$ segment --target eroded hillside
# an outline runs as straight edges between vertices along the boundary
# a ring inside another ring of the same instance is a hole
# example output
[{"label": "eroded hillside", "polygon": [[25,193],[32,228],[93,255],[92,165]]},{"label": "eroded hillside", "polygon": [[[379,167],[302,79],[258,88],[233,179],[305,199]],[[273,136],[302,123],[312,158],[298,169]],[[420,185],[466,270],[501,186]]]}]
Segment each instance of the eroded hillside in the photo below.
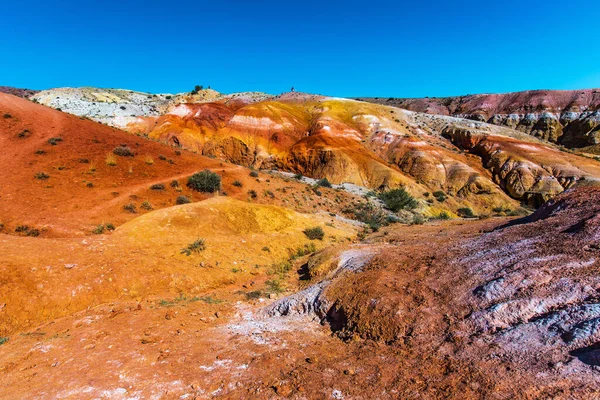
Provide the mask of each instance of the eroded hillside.
[{"label": "eroded hillside", "polygon": [[586,148],[586,151],[597,152],[594,146],[600,143],[600,90],[589,89],[587,90],[557,91],[541,90],[501,94],[487,94],[469,95],[457,97],[409,99],[399,98],[360,98],[362,100],[430,114],[455,116],[512,128],[553,143],[558,143],[568,147]]}]

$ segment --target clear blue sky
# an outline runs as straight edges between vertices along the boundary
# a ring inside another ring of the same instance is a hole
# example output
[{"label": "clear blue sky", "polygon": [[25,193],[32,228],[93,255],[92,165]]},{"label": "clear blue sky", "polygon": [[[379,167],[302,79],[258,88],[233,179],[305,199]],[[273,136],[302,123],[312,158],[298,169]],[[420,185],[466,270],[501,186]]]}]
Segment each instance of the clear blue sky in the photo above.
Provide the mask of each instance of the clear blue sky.
[{"label": "clear blue sky", "polygon": [[414,97],[514,91],[530,89],[574,89],[600,86],[600,0],[544,1],[459,1],[431,0],[395,1],[313,0],[288,2],[215,0],[208,2],[200,0],[158,1],[150,0],[56,1],[3,1],[0,16],[0,85],[41,89],[64,86],[118,87],[153,92],[187,92],[196,84],[210,85],[223,93],[252,90],[279,93],[294,86],[296,90],[338,96],[379,96]]}]

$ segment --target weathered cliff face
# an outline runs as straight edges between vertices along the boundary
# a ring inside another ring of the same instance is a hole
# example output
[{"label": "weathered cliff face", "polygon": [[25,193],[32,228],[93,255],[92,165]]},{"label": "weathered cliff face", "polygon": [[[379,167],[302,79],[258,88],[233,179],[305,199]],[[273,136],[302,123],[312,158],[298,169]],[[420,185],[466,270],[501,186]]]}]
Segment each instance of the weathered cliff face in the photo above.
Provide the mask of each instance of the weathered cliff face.
[{"label": "weathered cliff face", "polygon": [[449,115],[507,127],[518,130],[550,142],[578,148],[600,144],[600,90],[590,89],[573,91],[547,91],[543,90],[501,94],[470,95],[457,97],[414,99],[390,98],[365,98],[361,100],[398,107],[414,111],[443,115]]},{"label": "weathered cliff face", "polygon": [[[238,164],[261,169],[279,169],[317,178],[327,177],[333,183],[347,182],[376,189],[405,186],[415,195],[425,197],[431,192],[445,192],[444,204],[433,204],[451,210],[466,206],[483,213],[492,209],[516,209],[513,199],[536,205],[572,186],[579,180],[600,177],[597,162],[558,151],[533,137],[554,141],[582,139],[566,127],[575,125],[589,133],[585,140],[594,141],[595,111],[581,111],[596,105],[595,93],[573,99],[563,96],[549,102],[543,94],[516,94],[508,99],[499,95],[457,99],[429,99],[425,111],[468,116],[471,120],[419,113],[363,102],[297,93],[269,96],[258,93],[226,95],[205,91],[196,95],[153,95],[122,90],[76,89],[63,88],[40,92],[35,96],[36,100],[78,115],[83,115],[152,139]],[[425,100],[406,102],[416,108],[424,108]],[[490,120],[509,129],[472,120]],[[555,118],[555,111],[564,109],[563,118]],[[581,119],[586,112],[589,118]]]},{"label": "weathered cliff face", "polygon": [[449,196],[447,204],[450,209],[465,206],[481,211],[504,207],[515,209],[509,198],[536,205],[572,186],[579,180],[600,177],[598,162],[559,151],[519,131],[463,119],[417,113],[356,101],[295,94],[256,102],[226,100],[200,104],[181,104],[173,107],[163,116],[146,118],[143,124],[132,124],[126,128],[136,133],[142,125],[148,137],[232,162],[257,168],[275,168],[318,178],[326,177],[333,183],[348,182],[373,188],[405,186],[417,196],[440,191]]}]

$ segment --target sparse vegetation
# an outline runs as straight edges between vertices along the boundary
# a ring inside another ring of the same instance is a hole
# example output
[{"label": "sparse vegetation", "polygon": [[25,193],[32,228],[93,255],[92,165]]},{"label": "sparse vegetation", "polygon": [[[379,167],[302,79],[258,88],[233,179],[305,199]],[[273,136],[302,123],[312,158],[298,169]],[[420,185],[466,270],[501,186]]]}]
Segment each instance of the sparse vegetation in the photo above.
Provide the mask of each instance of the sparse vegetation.
[{"label": "sparse vegetation", "polygon": [[219,175],[207,169],[201,172],[196,173],[188,178],[187,186],[192,189],[201,192],[213,193],[219,190],[221,185],[221,179]]},{"label": "sparse vegetation", "polygon": [[43,172],[39,172],[34,175],[34,177],[35,179],[40,180],[46,180],[50,178],[50,176]]},{"label": "sparse vegetation", "polygon": [[58,145],[58,143],[63,141],[64,140],[60,137],[55,137],[48,139],[47,143],[53,146]]},{"label": "sparse vegetation", "polygon": [[412,210],[418,206],[418,201],[410,195],[407,191],[402,188],[398,188],[383,192],[379,194],[378,198],[383,201],[386,207],[393,212],[397,212],[401,210]]},{"label": "sparse vegetation", "polygon": [[43,149],[39,149],[34,153],[37,155],[41,155],[46,154],[46,151],[42,150]]},{"label": "sparse vegetation", "polygon": [[475,215],[472,209],[468,207],[458,208],[457,212],[459,216],[467,218],[471,218],[475,217]]},{"label": "sparse vegetation", "polygon": [[18,233],[24,234],[27,236],[36,237],[40,235],[40,231],[27,225],[20,225],[15,228],[15,232]]},{"label": "sparse vegetation", "polygon": [[311,240],[321,240],[323,239],[325,234],[322,228],[320,227],[312,227],[304,230],[303,233]]},{"label": "sparse vegetation", "polygon": [[7,337],[0,337],[0,345],[2,345],[8,342],[9,340],[9,338]]},{"label": "sparse vegetation", "polygon": [[114,231],[115,229],[114,225],[111,223],[107,223],[105,224],[100,224],[92,230],[92,233],[95,234],[102,234],[106,231]]},{"label": "sparse vegetation", "polygon": [[136,206],[132,203],[130,203],[123,206],[123,210],[128,212],[134,214],[137,212]]},{"label": "sparse vegetation", "polygon": [[252,189],[248,191],[248,194],[251,199],[256,199],[257,197],[257,192],[254,190]]},{"label": "sparse vegetation", "polygon": [[148,211],[153,210],[153,208],[150,202],[146,201],[144,201],[140,206],[141,209]]},{"label": "sparse vegetation", "polygon": [[299,173],[296,174],[292,177],[297,180],[301,180],[303,179],[303,175]]},{"label": "sparse vegetation", "polygon": [[449,213],[445,211],[443,211],[434,217],[434,219],[441,220],[447,220],[451,219],[451,217]]},{"label": "sparse vegetation", "polygon": [[243,187],[242,181],[241,183],[239,180],[235,180],[232,184],[233,186],[238,187]]},{"label": "sparse vegetation", "polygon": [[123,157],[132,157],[135,155],[134,154],[130,148],[126,146],[119,146],[113,149],[113,154]]},{"label": "sparse vegetation", "polygon": [[420,214],[415,214],[411,223],[411,225],[421,225],[425,223],[426,221],[424,217]]},{"label": "sparse vegetation", "polygon": [[249,175],[249,176],[254,178],[258,178],[259,175],[257,171],[251,171]]},{"label": "sparse vegetation", "polygon": [[317,185],[321,187],[331,188],[332,186],[332,185],[328,180],[327,178],[323,178],[317,181]]},{"label": "sparse vegetation", "polygon": [[154,184],[150,186],[150,189],[156,191],[164,191],[165,189],[165,185],[161,183],[157,183],[159,184]]},{"label": "sparse vegetation", "polygon": [[446,194],[442,191],[435,191],[437,192],[433,192],[433,196],[435,197],[438,202],[444,202],[447,198]]},{"label": "sparse vegetation", "polygon": [[191,203],[191,200],[187,197],[183,195],[182,196],[178,196],[176,200],[176,204],[179,205]]},{"label": "sparse vegetation", "polygon": [[8,119],[12,118],[12,115],[8,113],[4,113],[3,116],[4,119]]},{"label": "sparse vegetation", "polygon": [[180,253],[189,256],[193,253],[198,253],[205,250],[206,249],[205,240],[201,238],[199,238],[182,249]]}]

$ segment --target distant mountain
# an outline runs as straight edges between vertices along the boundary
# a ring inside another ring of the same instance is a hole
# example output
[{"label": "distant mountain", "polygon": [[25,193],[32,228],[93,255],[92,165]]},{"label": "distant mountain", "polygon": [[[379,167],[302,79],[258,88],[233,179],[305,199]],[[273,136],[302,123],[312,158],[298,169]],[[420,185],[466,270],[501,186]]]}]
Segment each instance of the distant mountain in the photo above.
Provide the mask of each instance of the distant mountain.
[{"label": "distant mountain", "polygon": [[481,94],[440,98],[360,98],[359,100],[392,106],[414,111],[432,114],[447,115],[470,119],[508,127],[548,141],[570,147],[581,148],[600,144],[600,89],[564,91],[538,90],[503,94]]}]

